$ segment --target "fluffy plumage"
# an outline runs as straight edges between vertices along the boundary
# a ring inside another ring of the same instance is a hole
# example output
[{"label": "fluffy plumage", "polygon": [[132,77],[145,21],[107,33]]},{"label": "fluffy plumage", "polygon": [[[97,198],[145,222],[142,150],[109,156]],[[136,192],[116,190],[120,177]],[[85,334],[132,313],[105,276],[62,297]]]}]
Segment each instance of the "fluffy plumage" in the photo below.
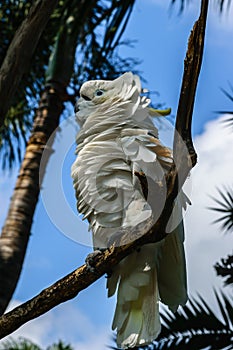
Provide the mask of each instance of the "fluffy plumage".
[{"label": "fluffy plumage", "polygon": [[[155,114],[149,107],[150,99],[140,96],[141,88],[139,77],[129,72],[112,81],[89,81],[83,84],[80,91],[80,97],[76,105],[76,115],[80,128],[77,138],[77,158],[72,167],[72,174],[77,200],[77,206],[84,219],[88,219],[93,235],[93,244],[95,248],[102,248],[107,246],[110,238],[123,229],[132,229],[139,223],[149,220],[156,220],[163,207],[165,195],[160,193],[161,184],[164,180],[164,176],[172,162],[172,155],[170,150],[161,144],[158,138],[158,131],[153,123],[151,114]],[[117,330],[117,345],[122,348],[129,348],[150,343],[156,338],[160,331],[160,324],[158,306],[159,299],[173,310],[186,303],[187,297],[185,259],[183,244],[184,238],[183,221],[162,242],[143,246],[140,251],[131,254],[114,267],[113,274],[107,281],[108,296],[112,296],[117,291],[117,303],[112,327]],[[182,208],[177,204],[176,214],[181,215]]]}]

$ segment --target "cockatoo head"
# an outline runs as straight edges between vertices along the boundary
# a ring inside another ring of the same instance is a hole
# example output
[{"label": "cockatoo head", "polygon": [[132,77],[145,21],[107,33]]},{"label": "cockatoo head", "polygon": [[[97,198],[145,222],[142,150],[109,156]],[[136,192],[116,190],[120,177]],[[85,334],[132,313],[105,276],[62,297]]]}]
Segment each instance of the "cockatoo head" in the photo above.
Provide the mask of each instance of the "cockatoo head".
[{"label": "cockatoo head", "polygon": [[80,92],[80,97],[76,103],[75,107],[75,111],[77,120],[81,126],[84,123],[86,118],[92,113],[99,109],[105,110],[114,103],[118,103],[119,104],[124,101],[130,100],[131,99],[134,104],[138,100],[141,90],[141,86],[139,77],[128,71],[116,79],[111,81],[107,80],[93,80],[85,82],[81,87]]}]

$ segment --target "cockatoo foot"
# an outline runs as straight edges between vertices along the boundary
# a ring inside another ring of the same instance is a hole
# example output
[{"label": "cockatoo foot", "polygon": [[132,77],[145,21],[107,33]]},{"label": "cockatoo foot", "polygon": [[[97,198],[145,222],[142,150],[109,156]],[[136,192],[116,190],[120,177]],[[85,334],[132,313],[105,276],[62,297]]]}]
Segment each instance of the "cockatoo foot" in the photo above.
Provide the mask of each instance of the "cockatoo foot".
[{"label": "cockatoo foot", "polygon": [[99,249],[94,250],[92,253],[88,254],[85,260],[85,262],[87,266],[88,270],[94,273],[96,270],[96,261],[98,256],[102,254],[104,254],[102,253],[106,250],[105,248],[103,249],[99,248]]}]

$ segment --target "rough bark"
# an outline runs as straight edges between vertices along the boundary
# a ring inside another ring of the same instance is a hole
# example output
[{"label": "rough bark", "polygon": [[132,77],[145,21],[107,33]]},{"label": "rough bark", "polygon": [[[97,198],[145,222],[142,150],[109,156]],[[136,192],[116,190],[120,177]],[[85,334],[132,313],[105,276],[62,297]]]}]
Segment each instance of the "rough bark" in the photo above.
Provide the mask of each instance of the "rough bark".
[{"label": "rough bark", "polygon": [[[197,159],[192,140],[192,118],[197,85],[202,63],[207,15],[208,11],[208,1],[204,0],[201,4],[201,13],[199,18],[195,23],[191,32],[188,43],[188,47],[184,63],[184,71],[180,95],[176,119],[176,131],[174,139],[174,157],[176,165],[186,171],[182,171],[184,179],[188,173],[187,173],[196,163]],[[186,147],[184,154],[184,143]]]},{"label": "rough bark", "polygon": [[14,37],[8,49],[7,53],[0,70],[0,128],[4,123],[4,119],[11,103],[11,100],[23,75],[30,65],[30,61],[34,52],[41,35],[50,17],[50,16],[58,2],[58,0],[37,0],[32,6],[28,15],[16,32]]},{"label": "rough bark", "polygon": [[[52,151],[51,146],[47,144],[48,140],[55,129],[58,125],[60,115],[63,109],[63,98],[64,92],[59,91],[56,87],[47,86],[43,92],[39,106],[37,110],[32,133],[27,145],[24,159],[21,166],[8,213],[0,238],[0,313],[3,313],[15,289],[21,270],[31,230],[33,216],[38,198],[40,188],[39,183],[39,178],[40,162],[43,152],[47,151],[47,159],[44,164],[44,168]],[[40,173],[42,178],[44,173]]]},{"label": "rough bark", "polygon": [[[44,290],[38,295],[0,318],[0,339],[11,333],[25,323],[43,314],[61,303],[73,298],[82,290],[86,288],[104,274],[108,272],[111,267],[133,251],[137,247],[150,242],[156,242],[164,238],[167,234],[165,229],[173,207],[173,204],[178,192],[178,180],[181,187],[182,184],[178,175],[180,166],[184,167],[187,174],[196,163],[196,154],[193,146],[188,148],[188,156],[171,169],[166,178],[167,192],[167,197],[165,205],[159,220],[154,224],[152,228],[137,226],[133,232],[126,232],[117,243],[117,247],[115,243],[107,250],[95,258],[95,272],[91,271],[85,264],[51,286]],[[208,5],[208,0],[202,0],[202,4],[201,13],[199,19],[195,24],[189,40],[189,44],[186,56],[182,87],[181,92],[182,97],[179,103],[176,126],[186,144],[190,144],[192,116],[197,83],[201,65],[204,45],[205,29]],[[196,52],[199,52],[198,63],[200,65],[197,70],[194,63]],[[132,243],[124,244],[125,236],[128,240],[131,233],[134,239]],[[175,151],[179,150],[177,143],[174,144]],[[183,89],[183,86],[188,87],[189,84],[193,87]],[[196,37],[196,41],[191,39]]]}]

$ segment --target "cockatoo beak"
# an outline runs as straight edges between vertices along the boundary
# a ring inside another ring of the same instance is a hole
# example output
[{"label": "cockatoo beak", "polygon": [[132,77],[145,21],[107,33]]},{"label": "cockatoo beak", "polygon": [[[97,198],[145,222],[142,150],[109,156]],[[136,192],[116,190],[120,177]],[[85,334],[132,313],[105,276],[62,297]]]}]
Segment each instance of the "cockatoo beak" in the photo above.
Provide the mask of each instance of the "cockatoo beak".
[{"label": "cockatoo beak", "polygon": [[77,102],[76,103],[74,108],[74,112],[77,113],[79,112],[79,106]]}]

